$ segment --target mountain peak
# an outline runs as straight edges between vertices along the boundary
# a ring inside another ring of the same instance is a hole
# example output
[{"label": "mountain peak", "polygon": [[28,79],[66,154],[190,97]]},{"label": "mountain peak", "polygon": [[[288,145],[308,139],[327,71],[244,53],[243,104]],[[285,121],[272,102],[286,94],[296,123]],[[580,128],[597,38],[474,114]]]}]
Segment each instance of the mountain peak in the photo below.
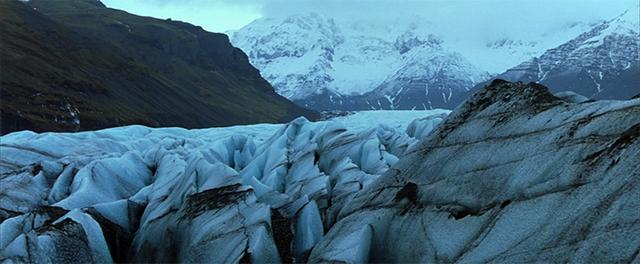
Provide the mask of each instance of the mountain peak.
[{"label": "mountain peak", "polygon": [[611,27],[615,27],[617,31],[625,30],[632,33],[634,32],[637,34],[640,30],[640,5],[635,6],[628,9],[620,15],[607,22]]},{"label": "mountain peak", "polygon": [[[478,81],[482,80],[486,73],[473,65],[462,54],[450,51],[444,45],[443,38],[425,29],[429,22],[418,16],[403,19],[400,24],[393,26],[356,19],[334,19],[321,15],[310,13],[268,20],[260,19],[234,33],[231,38],[233,43],[246,51],[252,63],[260,69],[262,75],[273,84],[277,92],[305,106],[320,109],[341,109],[345,110],[362,109],[428,109],[432,107],[453,107],[455,94],[469,89]],[[446,79],[451,82],[436,87],[435,83]],[[414,93],[414,98],[405,98],[408,93]],[[427,97],[434,97],[429,100],[417,103]]]},{"label": "mountain peak", "polygon": [[596,25],[589,30],[566,42],[554,48],[548,50],[541,55],[528,60],[498,76],[512,81],[539,82],[551,88],[555,92],[572,91],[592,99],[627,99],[640,92],[640,72],[640,44],[638,7],[629,10],[614,18]]},{"label": "mountain peak", "polygon": [[261,77],[242,51],[231,45],[226,35],[208,32],[199,27],[186,23],[138,16],[106,7],[96,0],[60,1],[33,0],[26,2],[0,1],[0,9],[10,15],[0,16],[0,32],[4,49],[0,49],[3,72],[0,82],[3,98],[0,109],[1,133],[27,129],[38,131],[89,130],[135,123],[156,126],[206,127],[257,122],[276,122],[289,120],[302,114],[315,114],[296,106],[275,92],[270,84]]}]

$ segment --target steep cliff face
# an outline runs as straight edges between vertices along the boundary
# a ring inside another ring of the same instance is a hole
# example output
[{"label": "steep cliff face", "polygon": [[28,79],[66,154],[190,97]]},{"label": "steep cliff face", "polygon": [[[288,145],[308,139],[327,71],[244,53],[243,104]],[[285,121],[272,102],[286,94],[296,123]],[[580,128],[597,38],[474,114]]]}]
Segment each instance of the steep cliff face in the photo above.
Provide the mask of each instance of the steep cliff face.
[{"label": "steep cliff face", "polygon": [[2,39],[1,55],[2,65],[2,133],[24,129],[40,131],[70,131],[94,129],[135,123],[156,126],[204,127],[263,122],[286,122],[302,114],[314,118],[315,113],[299,108],[274,92],[272,88],[249,63],[245,53],[231,45],[227,35],[207,32],[202,28],[181,22],[136,16],[119,10],[107,8],[98,1],[84,0],[34,1],[1,1],[0,6],[2,14],[0,18]]},{"label": "steep cliff face", "polygon": [[510,83],[498,80],[476,94],[452,112],[439,127],[393,167],[357,195],[339,214],[337,222],[310,255],[310,262],[336,261],[341,262],[521,262],[637,262],[640,248],[640,211],[636,210],[640,193],[640,100],[567,102],[554,96],[543,86],[535,84]]}]

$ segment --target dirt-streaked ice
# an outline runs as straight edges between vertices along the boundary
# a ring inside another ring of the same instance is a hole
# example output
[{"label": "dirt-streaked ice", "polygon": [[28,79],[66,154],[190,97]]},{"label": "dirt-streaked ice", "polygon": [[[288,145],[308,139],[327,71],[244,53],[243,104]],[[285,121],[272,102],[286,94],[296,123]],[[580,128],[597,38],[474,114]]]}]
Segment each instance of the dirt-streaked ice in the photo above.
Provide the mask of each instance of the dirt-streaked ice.
[{"label": "dirt-streaked ice", "polygon": [[[303,262],[343,207],[354,195],[391,166],[404,154],[408,146],[420,140],[404,132],[413,119],[449,113],[442,110],[429,111],[381,112],[362,112],[328,121],[310,122],[303,118],[297,119],[288,124],[265,124],[206,129],[154,128],[131,126],[79,133],[33,133],[26,130],[1,137],[0,178],[0,260],[46,262],[109,262],[113,261],[160,262],[280,262],[281,258],[271,226],[273,209],[290,219],[293,238],[288,242],[296,259]],[[442,119],[424,119],[422,127],[435,127]]]}]

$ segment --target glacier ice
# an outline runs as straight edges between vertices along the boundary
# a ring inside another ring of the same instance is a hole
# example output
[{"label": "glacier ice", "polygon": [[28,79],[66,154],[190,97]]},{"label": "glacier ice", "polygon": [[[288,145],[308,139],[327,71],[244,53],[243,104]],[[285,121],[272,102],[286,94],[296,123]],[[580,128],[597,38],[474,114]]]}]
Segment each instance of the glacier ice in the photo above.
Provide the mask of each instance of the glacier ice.
[{"label": "glacier ice", "polygon": [[[447,262],[476,263],[553,262],[594,263],[638,261],[640,242],[639,180],[640,176],[640,100],[572,102],[553,96],[541,85],[497,81],[476,94],[455,110],[442,123],[411,150],[391,169],[379,176],[345,206],[338,215],[337,221],[312,251],[309,262],[356,262],[362,259],[372,262],[411,262],[428,263]],[[346,253],[355,252],[357,245],[368,245],[369,251],[360,259]],[[364,225],[371,227],[372,237],[362,233]],[[349,243],[356,238],[359,243]]]},{"label": "glacier ice", "polygon": [[1,137],[0,176],[0,260],[46,262],[120,262],[125,261],[148,262],[280,262],[284,257],[276,241],[282,238],[272,233],[272,221],[275,216],[288,218],[292,239],[287,242],[295,261],[304,261],[345,206],[360,191],[396,163],[410,145],[416,144],[424,135],[406,131],[408,124],[432,130],[442,118],[425,119],[421,117],[446,115],[448,111],[435,110],[409,112],[361,112],[327,121],[313,122],[300,118],[286,124],[266,124],[207,129],[153,128],[131,126],[79,133],[33,133],[26,130]]},{"label": "glacier ice", "polygon": [[124,262],[346,262],[351,263],[374,262],[624,262],[638,261],[640,241],[638,180],[640,176],[640,99],[621,101],[583,101],[570,94],[554,96],[542,85],[494,81],[451,113],[440,111],[414,112],[364,112],[314,123],[301,117],[287,124],[268,124],[193,130],[132,126],[82,133],[13,133],[0,138],[0,184],[0,259],[16,262]]}]

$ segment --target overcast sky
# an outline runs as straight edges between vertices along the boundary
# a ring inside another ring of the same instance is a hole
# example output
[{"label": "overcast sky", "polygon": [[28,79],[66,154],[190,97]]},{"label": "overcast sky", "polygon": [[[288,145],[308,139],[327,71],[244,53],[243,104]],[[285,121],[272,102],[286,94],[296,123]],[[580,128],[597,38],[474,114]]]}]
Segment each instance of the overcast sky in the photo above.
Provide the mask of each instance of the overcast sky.
[{"label": "overcast sky", "polygon": [[256,19],[265,16],[282,16],[299,13],[315,12],[338,18],[360,18],[373,21],[419,15],[426,18],[439,27],[445,27],[449,30],[461,30],[494,29],[502,31],[544,30],[557,25],[580,21],[587,23],[612,18],[629,8],[638,8],[638,0],[102,0],[103,3],[112,8],[122,9],[134,14],[185,21],[202,27],[209,31],[220,32],[238,29]]}]

